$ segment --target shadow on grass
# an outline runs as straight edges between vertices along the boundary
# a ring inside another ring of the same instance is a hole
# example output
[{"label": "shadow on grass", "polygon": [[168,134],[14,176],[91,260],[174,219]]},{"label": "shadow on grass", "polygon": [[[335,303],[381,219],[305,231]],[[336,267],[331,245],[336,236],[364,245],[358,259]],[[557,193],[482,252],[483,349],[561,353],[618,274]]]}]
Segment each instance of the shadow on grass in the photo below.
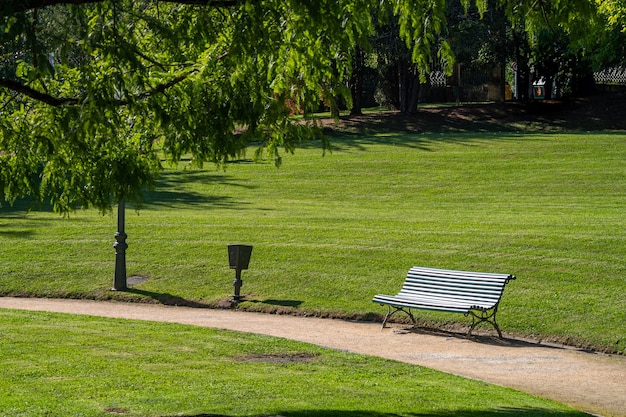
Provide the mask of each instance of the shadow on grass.
[{"label": "shadow on grass", "polygon": [[166,293],[160,293],[148,291],[133,288],[129,288],[120,292],[130,293],[131,294],[135,294],[145,296],[157,301],[164,305],[173,306],[178,306],[198,308],[208,308],[212,307],[206,304],[190,300],[185,299],[181,297]]},{"label": "shadow on grass", "polygon": [[32,238],[35,234],[34,230],[28,229],[24,229],[2,230],[5,228],[2,226],[0,226],[0,236],[10,239],[14,239],[18,238],[21,239],[28,238]]},{"label": "shadow on grass", "polygon": [[[371,145],[386,145],[419,150],[425,152],[432,152],[435,144],[440,142],[453,143],[468,146],[478,146],[493,141],[517,141],[526,139],[535,133],[499,132],[495,133],[491,132],[484,133],[466,132],[424,133],[372,131],[368,133],[356,132],[327,132],[330,142],[329,151],[365,150]],[[314,142],[299,146],[306,147],[320,147]]]},{"label": "shadow on grass", "polygon": [[[447,417],[451,416],[460,417],[565,417],[579,417],[588,416],[588,414],[577,411],[557,411],[538,408],[507,408],[509,407],[496,410],[451,410],[435,411],[427,413],[405,413],[401,414],[391,413],[385,413],[362,410],[313,410],[291,411],[280,412],[271,416],[273,417]],[[235,416],[216,414],[199,414],[195,415],[187,415],[181,417],[233,417]],[[253,417],[269,417],[268,415],[250,416]]]},{"label": "shadow on grass", "polygon": [[[617,113],[609,114],[591,103],[551,102],[523,103],[499,103],[468,104],[460,106],[443,106],[435,108],[421,108],[415,115],[406,115],[391,111],[366,114],[359,116],[345,116],[340,119],[340,125],[324,122],[324,132],[330,139],[330,148],[337,150],[361,149],[368,145],[381,143],[428,151],[432,150],[433,143],[442,142],[462,144],[470,146],[491,141],[520,140],[535,135],[557,134],[568,133],[586,135],[590,132],[623,135],[626,128],[623,118],[617,117]],[[620,109],[626,107],[626,100],[622,97],[616,100]]]},{"label": "shadow on grass", "polygon": [[408,115],[395,111],[384,111],[365,114],[358,116],[345,116],[340,118],[341,122],[339,127],[327,122],[325,124],[327,130],[344,132],[348,131],[363,134],[378,132],[443,133],[460,133],[467,132],[482,133],[505,132],[525,132],[578,131],[582,132],[626,129],[626,125],[621,115],[626,107],[625,94],[598,94],[585,98],[521,102],[485,103],[464,103],[460,105],[420,106],[415,114]]},{"label": "shadow on grass", "polygon": [[23,197],[25,198],[18,199],[12,204],[5,201],[4,200],[0,201],[0,218],[24,218],[28,212],[34,211],[35,212],[53,212],[51,204],[40,203],[29,197]]},{"label": "shadow on grass", "polygon": [[[215,185],[226,186],[230,188],[252,189],[257,186],[248,185],[241,179],[235,180],[231,177],[224,174],[198,169],[193,170],[166,170],[162,171],[154,189],[144,191],[143,201],[137,205],[129,202],[126,208],[131,210],[152,207],[177,208],[179,207],[190,208],[198,207],[203,209],[212,208],[222,208],[241,209],[246,206],[244,202],[237,201],[228,195],[218,195],[210,188]],[[50,204],[40,203],[31,198],[22,198],[11,204],[0,200],[0,218],[22,218],[29,212],[54,212]]]},{"label": "shadow on grass", "polygon": [[279,414],[285,417],[387,417],[399,417],[403,416],[412,417],[447,417],[451,416],[460,417],[512,417],[516,416],[531,417],[545,417],[549,416],[556,417],[580,417],[587,414],[575,411],[569,412],[563,412],[534,408],[505,408],[498,410],[456,410],[434,411],[430,413],[413,413],[401,414],[364,411],[328,410],[311,411],[307,410],[303,411],[289,412]]},{"label": "shadow on grass", "polygon": [[296,308],[300,306],[303,302],[304,301],[296,300],[283,300],[267,299],[265,300],[248,300],[248,302],[253,303],[264,304],[276,306],[289,307]]},{"label": "shadow on grass", "polygon": [[154,190],[146,192],[144,200],[140,207],[155,206],[172,208],[185,206],[185,208],[196,207],[206,208],[215,207],[241,208],[244,203],[233,200],[230,196],[218,195],[207,191],[208,186],[218,185],[239,188],[249,189],[255,187],[246,184],[239,180],[235,181],[230,177],[223,174],[211,172],[204,170],[184,170],[180,171],[164,171],[158,181]]}]

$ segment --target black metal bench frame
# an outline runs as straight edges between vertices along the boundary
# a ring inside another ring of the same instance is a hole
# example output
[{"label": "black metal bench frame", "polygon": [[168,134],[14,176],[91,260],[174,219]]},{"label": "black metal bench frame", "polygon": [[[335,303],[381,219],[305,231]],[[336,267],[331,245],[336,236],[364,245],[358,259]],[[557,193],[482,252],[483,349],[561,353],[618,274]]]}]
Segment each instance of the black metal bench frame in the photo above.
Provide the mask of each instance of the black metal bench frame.
[{"label": "black metal bench frame", "polygon": [[492,325],[502,339],[502,333],[496,321],[496,315],[505,285],[516,277],[510,274],[485,273],[420,267],[411,267],[400,292],[395,296],[380,294],[376,295],[372,301],[382,305],[387,305],[388,311],[382,323],[383,329],[391,316],[400,311],[404,312],[411,320],[414,326],[418,325],[411,309],[419,309],[461,313],[472,318],[472,322],[466,335],[470,335],[475,327],[481,323],[488,323]]}]

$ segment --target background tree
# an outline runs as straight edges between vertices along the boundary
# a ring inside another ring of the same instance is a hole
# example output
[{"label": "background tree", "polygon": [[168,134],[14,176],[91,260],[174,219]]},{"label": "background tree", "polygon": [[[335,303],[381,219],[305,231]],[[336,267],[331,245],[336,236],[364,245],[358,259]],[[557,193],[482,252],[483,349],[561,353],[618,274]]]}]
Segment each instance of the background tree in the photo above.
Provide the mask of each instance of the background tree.
[{"label": "background tree", "polygon": [[589,33],[588,43],[593,45],[593,58],[594,69],[599,70],[613,66],[626,65],[626,3],[622,0],[595,0],[598,7],[598,17],[595,21],[595,26],[593,31]]},{"label": "background tree", "polygon": [[[458,63],[462,65],[461,73],[481,73],[487,75],[487,80],[492,86],[496,87],[499,100],[504,101],[505,77],[505,69],[513,54],[511,28],[508,20],[505,15],[502,7],[492,0],[486,2],[479,7],[475,5],[465,6],[461,0],[454,0],[449,3],[448,13],[450,25],[450,42]],[[496,71],[495,78],[492,74]]]},{"label": "background tree", "polygon": [[[454,56],[446,36],[446,30],[440,30],[427,37],[430,51],[424,48],[421,53],[426,54],[426,59],[423,63],[415,61],[415,50],[405,40],[402,36],[403,31],[401,19],[395,16],[388,18],[381,18],[376,20],[375,34],[370,39],[370,47],[365,62],[376,71],[377,79],[376,90],[374,94],[376,102],[382,106],[395,108],[404,114],[412,114],[416,113],[420,95],[423,86],[428,83],[431,72],[443,68],[447,73],[451,73],[454,62]],[[419,23],[422,30],[430,25],[440,27],[429,22],[429,14],[435,11],[425,11],[424,21]],[[445,14],[438,19],[443,28],[448,26]]]},{"label": "background tree", "polygon": [[[411,60],[411,51],[400,37],[398,19],[392,19],[384,23],[377,24],[376,33],[372,40],[372,52],[369,58],[376,70],[378,80],[375,95],[378,105],[394,108],[405,114],[413,114],[417,109],[418,97],[421,80],[417,64]],[[431,69],[424,69],[423,79]]]},{"label": "background tree", "polygon": [[559,91],[577,94],[589,91],[593,86],[593,81],[590,63],[594,52],[590,41],[592,37],[597,37],[603,29],[598,23],[598,10],[594,0],[576,0],[572,2],[553,2],[542,0],[512,2],[505,0],[497,0],[514,30],[513,35],[516,60],[521,78],[518,84],[522,93],[526,95],[531,78],[545,77],[548,84],[546,91],[552,92],[551,86],[555,81],[559,86]]}]

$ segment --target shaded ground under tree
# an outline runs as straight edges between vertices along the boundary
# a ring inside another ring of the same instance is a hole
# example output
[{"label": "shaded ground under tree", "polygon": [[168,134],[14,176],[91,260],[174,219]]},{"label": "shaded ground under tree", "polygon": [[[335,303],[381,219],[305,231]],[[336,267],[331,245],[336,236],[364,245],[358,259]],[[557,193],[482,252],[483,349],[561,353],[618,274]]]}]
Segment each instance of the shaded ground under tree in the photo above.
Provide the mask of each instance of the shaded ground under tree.
[{"label": "shaded ground under tree", "polygon": [[438,132],[520,132],[573,131],[626,130],[626,93],[605,93],[584,98],[534,101],[526,103],[516,102],[473,104],[465,104],[436,107],[420,107],[415,115],[406,115],[393,111],[342,117],[338,127],[330,120],[324,122],[328,133],[341,132],[354,133],[383,132],[413,132],[417,133]]}]

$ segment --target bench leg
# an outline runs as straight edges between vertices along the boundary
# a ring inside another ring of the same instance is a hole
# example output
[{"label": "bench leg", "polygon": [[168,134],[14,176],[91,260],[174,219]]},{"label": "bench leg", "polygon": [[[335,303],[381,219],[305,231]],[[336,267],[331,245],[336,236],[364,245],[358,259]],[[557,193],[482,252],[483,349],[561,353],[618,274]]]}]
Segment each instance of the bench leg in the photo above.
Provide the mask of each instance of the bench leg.
[{"label": "bench leg", "polygon": [[[410,318],[412,320],[413,326],[416,326],[416,321],[410,309],[405,309],[401,307],[397,307],[389,305],[387,305],[388,309],[388,312],[385,317],[382,324],[382,328],[384,329],[386,325],[387,321],[391,316],[400,311],[401,311],[407,314]],[[392,306],[394,310],[392,312]]]},{"label": "bench leg", "polygon": [[472,317],[472,323],[467,333],[467,336],[471,335],[474,328],[479,324],[485,322],[490,323],[498,333],[499,338],[503,338],[502,334],[496,321],[497,305],[493,310],[487,311],[478,310],[479,312],[478,314],[472,310],[465,314],[467,316],[469,313]]}]

